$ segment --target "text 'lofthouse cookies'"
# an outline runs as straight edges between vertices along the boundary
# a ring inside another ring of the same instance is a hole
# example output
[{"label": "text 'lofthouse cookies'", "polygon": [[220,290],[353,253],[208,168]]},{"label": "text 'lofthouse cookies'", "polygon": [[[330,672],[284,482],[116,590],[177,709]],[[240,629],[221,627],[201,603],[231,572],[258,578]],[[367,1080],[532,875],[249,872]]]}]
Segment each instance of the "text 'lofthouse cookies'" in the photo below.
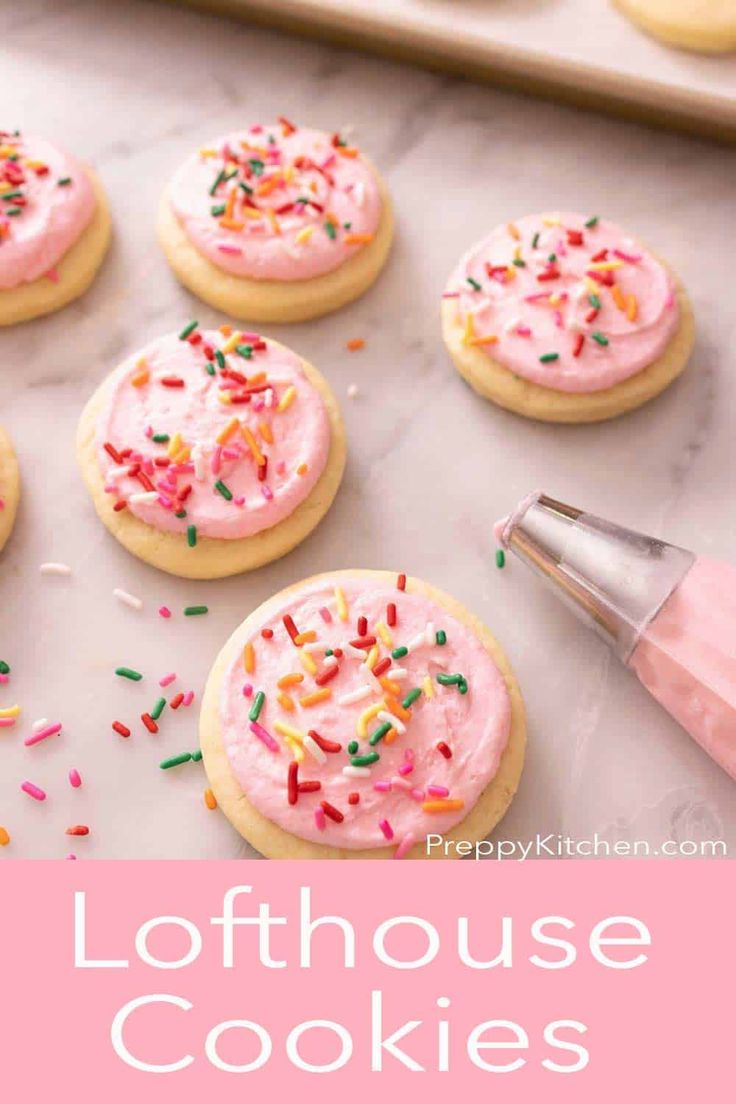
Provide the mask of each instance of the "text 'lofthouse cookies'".
[{"label": "text 'lofthouse cookies'", "polygon": [[144,560],[174,574],[195,578],[220,577],[251,569],[287,553],[317,525],[329,507],[340,483],[345,461],[345,435],[337,403],[324,378],[296,353],[261,335],[224,326],[218,331],[200,331],[194,321],[181,332],[154,340],[116,369],[92,397],[81,417],[77,453],[99,517],[127,549]]},{"label": "text 'lofthouse cookies'", "polygon": [[352,570],[317,576],[282,591],[252,613],[227,642],[209,676],[201,714],[200,733],[205,765],[217,802],[239,832],[261,852],[272,858],[336,858],[447,857],[423,846],[428,835],[475,842],[485,837],[503,816],[517,788],[524,758],[525,724],[521,693],[504,653],[489,631],[460,604],[422,581],[384,571]]},{"label": "text 'lofthouse cookies'", "polygon": [[190,157],[175,174],[160,206],[158,225],[159,239],[171,266],[181,282],[204,301],[240,319],[261,322],[291,322],[320,316],[357,298],[373,283],[387,258],[392,236],[392,216],[388,193],[376,171],[356,147],[339,135],[298,127],[283,118],[273,125],[257,125],[213,140]]},{"label": "text 'lofthouse cookies'", "polygon": [[600,218],[571,213],[531,215],[499,227],[465,254],[451,277],[442,301],[443,337],[457,369],[482,396],[527,417],[556,422],[586,422],[607,419],[631,410],[657,395],[683,371],[693,346],[694,324],[686,293],[665,266],[640,244],[615,225]]},{"label": "text 'lofthouse cookies'", "polygon": [[0,131],[0,325],[11,325],[56,310],[81,295],[90,284],[107,250],[110,236],[110,218],[102,186],[90,169],[45,139],[15,132]]},{"label": "text 'lofthouse cookies'", "polygon": [[0,551],[4,547],[12,531],[14,525],[20,493],[20,480],[18,466],[11,440],[0,426]]}]

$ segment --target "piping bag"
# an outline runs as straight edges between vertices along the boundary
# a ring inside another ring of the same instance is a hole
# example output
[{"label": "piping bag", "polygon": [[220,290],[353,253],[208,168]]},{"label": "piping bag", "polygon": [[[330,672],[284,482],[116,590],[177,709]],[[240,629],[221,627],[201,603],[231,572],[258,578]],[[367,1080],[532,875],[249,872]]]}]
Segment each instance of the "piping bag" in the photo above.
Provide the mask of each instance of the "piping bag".
[{"label": "piping bag", "polygon": [[494,532],[499,543],[539,574],[580,620],[592,627],[667,711],[732,778],[736,779],[736,566],[703,558],[688,550],[625,528],[536,492],[524,499],[510,516],[497,523]]}]

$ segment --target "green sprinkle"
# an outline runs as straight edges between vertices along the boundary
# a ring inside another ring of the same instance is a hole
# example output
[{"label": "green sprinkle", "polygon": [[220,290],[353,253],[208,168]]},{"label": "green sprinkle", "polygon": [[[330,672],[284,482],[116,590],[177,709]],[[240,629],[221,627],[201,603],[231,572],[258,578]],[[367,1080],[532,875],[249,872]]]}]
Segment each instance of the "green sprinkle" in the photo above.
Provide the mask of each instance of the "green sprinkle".
[{"label": "green sprinkle", "polygon": [[184,612],[183,610],[185,616],[194,616],[203,615],[208,613],[208,607],[205,605],[199,605],[197,606],[191,606],[185,607]]},{"label": "green sprinkle", "polygon": [[5,209],[5,214],[10,217],[14,217],[20,215],[24,208],[16,206]]},{"label": "green sprinkle", "polygon": [[64,177],[57,180],[57,186],[62,187],[69,186],[72,182],[72,177]]},{"label": "green sprinkle", "polygon": [[224,170],[220,170],[211,187],[209,191],[210,196],[214,196],[220,184],[223,180],[225,175]]},{"label": "green sprinkle", "polygon": [[121,677],[134,681],[138,681],[142,680],[143,676],[142,674],[128,667],[119,667],[115,669],[115,674]]},{"label": "green sprinkle", "polygon": [[588,300],[591,306],[597,310],[601,310],[602,304],[599,296],[595,294],[588,295]]},{"label": "green sprinkle", "polygon": [[238,186],[249,196],[253,194],[253,189],[246,183],[241,181]]},{"label": "green sprinkle", "polygon": [[224,355],[221,350],[217,349],[215,352],[215,359],[219,367],[222,369],[226,368],[226,363]]},{"label": "green sprinkle", "polygon": [[198,320],[193,320],[178,334],[179,340],[183,341],[187,339],[196,329],[198,325]]},{"label": "green sprinkle", "polygon": [[359,744],[357,740],[352,740],[348,745],[348,752],[351,756],[356,754],[359,749]]},{"label": "green sprinkle", "polygon": [[0,662],[0,674],[6,675],[10,673],[11,669],[9,664],[4,660]]},{"label": "green sprinkle", "polygon": [[532,241],[532,248],[536,249],[538,245],[540,236],[538,232],[534,234]]},{"label": "green sprinkle", "polygon": [[218,204],[210,208],[210,212],[211,216],[215,217],[219,217],[225,214],[226,208],[226,204]]},{"label": "green sprinkle", "polygon": [[327,657],[333,655],[334,653],[333,649],[329,648],[325,650],[325,657]]},{"label": "green sprinkle", "polygon": [[596,226],[599,220],[599,216],[594,216],[590,218],[585,222],[586,228],[592,228]]},{"label": "green sprinkle", "polygon": [[16,190],[14,191],[6,192],[0,198],[5,202],[22,197],[23,193],[22,190]]},{"label": "green sprinkle", "polygon": [[253,349],[251,345],[241,345],[236,345],[235,350],[242,358],[247,359],[251,359],[253,354]]},{"label": "green sprinkle", "polygon": [[422,690],[419,688],[413,688],[402,701],[402,708],[409,709],[422,694]]},{"label": "green sprinkle", "polygon": [[249,720],[254,722],[257,721],[263,708],[265,701],[265,693],[259,690],[255,695],[249,714]]},{"label": "green sprinkle", "polygon": [[249,159],[248,163],[255,176],[261,176],[264,170],[265,166],[263,161],[259,159]]},{"label": "green sprinkle", "polygon": [[210,361],[206,365],[206,370],[209,375],[213,376],[216,374],[214,365]]},{"label": "green sprinkle", "polygon": [[343,228],[347,231],[351,230],[352,226],[352,222],[348,221],[343,223]]},{"label": "green sprinkle", "polygon": [[459,674],[451,674],[451,675],[440,673],[436,675],[437,682],[443,685],[458,685],[463,677]]},{"label": "green sprinkle", "polygon": [[330,220],[324,223],[324,228],[328,236],[332,240],[336,240],[336,230],[334,225]]},{"label": "green sprinkle", "polygon": [[389,722],[385,722],[371,734],[368,741],[371,746],[374,746],[381,741],[390,730],[391,730],[392,726]]},{"label": "green sprinkle", "polygon": [[150,713],[151,718],[155,721],[159,719],[166,705],[166,699],[161,696],[156,702]]},{"label": "green sprinkle", "polygon": [[392,650],[391,654],[393,659],[398,659],[402,658],[408,654],[408,650],[405,646],[401,646]]},{"label": "green sprinkle", "polygon": [[153,434],[152,440],[154,443],[163,444],[170,442],[170,435],[163,433],[160,434]]},{"label": "green sprinkle", "polygon": [[539,357],[540,362],[545,363],[549,363],[555,361],[559,359],[559,353],[555,352],[544,354]]},{"label": "green sprinkle", "polygon": [[227,501],[231,501],[233,497],[232,493],[225,483],[221,480],[218,480],[214,485],[215,488]]},{"label": "green sprinkle", "polygon": [[446,644],[447,638],[445,630],[438,630],[436,633],[436,644],[442,646]]},{"label": "green sprinkle", "polygon": [[187,529],[187,538],[188,546],[192,548],[196,546],[197,542],[197,530],[195,525],[190,524]]},{"label": "green sprinkle", "polygon": [[187,517],[187,511],[182,509],[176,512],[175,512],[174,516],[178,519],[183,519]]},{"label": "green sprinkle", "polygon": [[557,260],[557,256],[555,253],[551,253],[548,257],[548,262],[553,263]]},{"label": "green sprinkle", "polygon": [[608,338],[600,332],[595,332],[590,335],[599,345],[604,347],[608,346],[609,342]]},{"label": "green sprinkle", "polygon": [[506,560],[505,557],[505,551],[501,548],[496,550],[495,559],[496,565],[499,569],[504,568]]},{"label": "green sprinkle", "polygon": [[159,769],[166,770],[191,761],[193,757],[191,753],[185,752],[161,761]]},{"label": "green sprinkle", "polygon": [[526,267],[526,262],[520,258],[515,258],[512,262],[513,265],[520,268]]},{"label": "green sprinkle", "polygon": [[192,753],[191,758],[191,762],[198,762],[202,760],[203,756],[201,749],[197,749]]},{"label": "green sprinkle", "polygon": [[364,755],[356,756],[351,757],[351,765],[357,767],[369,766],[376,762],[380,759],[380,755],[376,752],[372,752]]},{"label": "green sprinkle", "polygon": [[480,283],[471,277],[467,277],[467,281],[470,286],[476,291],[481,291],[481,287]]},{"label": "green sprinkle", "polygon": [[469,689],[467,681],[464,677],[458,684],[458,688],[459,692],[463,695],[467,694]]}]

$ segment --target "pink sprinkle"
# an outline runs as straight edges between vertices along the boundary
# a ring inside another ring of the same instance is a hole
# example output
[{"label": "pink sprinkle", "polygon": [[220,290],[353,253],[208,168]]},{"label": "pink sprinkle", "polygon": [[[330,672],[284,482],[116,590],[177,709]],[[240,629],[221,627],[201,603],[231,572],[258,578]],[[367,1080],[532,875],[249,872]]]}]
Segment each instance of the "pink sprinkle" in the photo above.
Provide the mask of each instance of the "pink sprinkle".
[{"label": "pink sprinkle", "polygon": [[24,739],[24,745],[28,747],[33,746],[60,732],[62,727],[61,723],[57,723],[48,725]]},{"label": "pink sprinkle", "polygon": [[672,290],[670,290],[665,304],[666,309],[671,309],[674,305],[675,300],[674,298],[674,294]]},{"label": "pink sprinkle", "polygon": [[404,752],[404,758],[408,761],[413,762],[414,758],[414,753],[412,748],[406,748]]},{"label": "pink sprinkle", "polygon": [[150,476],[154,474],[156,469],[152,459],[150,457],[146,458],[143,458],[141,462],[144,472]]},{"label": "pink sprinkle", "polygon": [[284,461],[279,461],[276,466],[277,474],[282,475],[286,472],[286,466]]},{"label": "pink sprinkle", "polygon": [[7,718],[0,718],[0,728],[11,727],[15,725],[16,721],[16,717],[9,717]]},{"label": "pink sprinkle", "polygon": [[460,293],[456,291],[454,292],[446,292],[442,294],[442,299],[452,299],[460,297]]},{"label": "pink sprinkle", "polygon": [[218,444],[213,452],[211,468],[214,474],[220,473],[222,449]]},{"label": "pink sprinkle", "polygon": [[414,764],[410,761],[405,761],[398,769],[398,773],[403,776],[411,773],[414,768]]},{"label": "pink sprinkle", "polygon": [[164,618],[168,619],[172,616],[171,611],[167,606],[161,606],[158,611],[159,615]]},{"label": "pink sprinkle", "polygon": [[519,336],[526,337],[532,337],[532,330],[527,326],[523,325],[519,325],[516,330],[516,332]]},{"label": "pink sprinkle", "polygon": [[82,783],[82,779],[80,773],[75,769],[70,769],[68,776],[70,784],[73,788],[77,788],[81,787]]},{"label": "pink sprinkle", "polygon": [[231,460],[235,459],[239,459],[242,454],[240,449],[230,448],[225,447],[223,450],[222,454],[225,459]]},{"label": "pink sprinkle", "polygon": [[250,698],[253,693],[253,688],[252,684],[248,683],[243,686],[243,694],[246,698]]},{"label": "pink sprinkle", "polygon": [[220,252],[227,254],[240,255],[242,251],[240,247],[224,243],[218,243],[217,248]]},{"label": "pink sprinkle", "polygon": [[427,792],[431,795],[437,797],[449,797],[450,790],[447,787],[435,785],[427,785]]},{"label": "pink sprinkle", "polygon": [[411,795],[416,801],[420,802],[424,801],[425,797],[425,793],[423,789],[416,788],[411,791]]},{"label": "pink sprinkle", "polygon": [[388,840],[393,839],[394,833],[392,827],[387,819],[383,819],[379,821],[379,826],[384,836]]},{"label": "pink sprinkle", "polygon": [[393,856],[394,859],[403,859],[411,849],[415,842],[415,835],[410,832],[404,835],[397,846]]},{"label": "pink sprinkle", "polygon": [[273,752],[278,753],[280,749],[278,744],[270,734],[255,720],[250,723],[250,730]]},{"label": "pink sprinkle", "polygon": [[529,295],[524,297],[524,302],[534,303],[543,300],[547,300],[549,297],[549,293],[537,293]]},{"label": "pink sprinkle", "polygon": [[332,623],[332,616],[329,610],[325,607],[320,607],[319,612],[323,620],[327,623]]},{"label": "pink sprinkle", "polygon": [[316,807],[314,813],[315,824],[318,830],[324,831],[326,826],[326,819],[324,811],[321,807]]},{"label": "pink sprinkle", "polygon": [[273,500],[273,492],[267,484],[263,484],[262,489],[263,497],[268,501]]},{"label": "pink sprinkle", "polygon": [[391,783],[388,781],[379,781],[374,784],[374,790],[378,792],[390,792],[391,788]]},{"label": "pink sprinkle", "polygon": [[77,860],[77,856],[75,854],[71,853],[66,856],[66,860],[69,861],[75,861]]},{"label": "pink sprinkle", "polygon": [[37,801],[42,801],[46,800],[46,795],[45,791],[29,781],[24,781],[21,785],[21,790]]},{"label": "pink sprinkle", "polygon": [[177,677],[175,673],[171,673],[166,675],[159,680],[159,684],[162,688],[168,686],[175,681]]},{"label": "pink sprinkle", "polygon": [[563,328],[563,318],[561,312],[558,310],[554,310],[554,317],[555,325],[559,328]]},{"label": "pink sprinkle", "polygon": [[147,438],[151,438],[153,435],[153,427],[149,425],[145,427],[144,433]]},{"label": "pink sprinkle", "polygon": [[171,509],[173,505],[172,500],[163,494],[158,494],[158,503],[167,509]]},{"label": "pink sprinkle", "polygon": [[613,252],[614,256],[628,263],[635,264],[642,260],[642,255],[628,254],[618,249],[614,249]]},{"label": "pink sprinkle", "polygon": [[7,674],[0,674],[0,684],[7,684],[9,681],[9,675]]},{"label": "pink sprinkle", "polygon": [[185,693],[182,703],[185,707],[190,706],[193,701],[195,696],[193,691],[190,690]]},{"label": "pink sprinkle", "polygon": [[243,495],[239,495],[234,497],[233,501],[236,506],[241,507],[245,504],[245,498]]},{"label": "pink sprinkle", "polygon": [[260,334],[250,331],[242,332],[242,341],[248,343],[253,342],[260,341]]},{"label": "pink sprinkle", "polygon": [[52,266],[45,274],[46,278],[55,283],[59,283],[59,274],[56,268]]}]

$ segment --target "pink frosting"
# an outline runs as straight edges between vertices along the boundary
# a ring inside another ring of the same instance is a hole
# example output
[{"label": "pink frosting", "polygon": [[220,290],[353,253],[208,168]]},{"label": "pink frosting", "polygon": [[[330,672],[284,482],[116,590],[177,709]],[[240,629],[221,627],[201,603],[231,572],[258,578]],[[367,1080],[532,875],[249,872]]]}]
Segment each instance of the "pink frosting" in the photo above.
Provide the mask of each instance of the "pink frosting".
[{"label": "pink frosting", "polygon": [[371,239],[378,226],[383,206],[375,174],[356,149],[335,135],[309,129],[297,129],[285,120],[269,126],[256,126],[218,138],[210,146],[192,155],[176,172],[170,190],[171,205],[193,246],[217,267],[236,276],[255,279],[287,281],[310,279],[336,269]]},{"label": "pink frosting", "polygon": [[0,135],[0,290],[7,290],[48,275],[50,279],[58,278],[53,269],[90,223],[95,209],[95,196],[88,177],[77,160],[42,138],[16,135],[3,131]]},{"label": "pink frosting", "polygon": [[[263,815],[301,839],[352,849],[379,847],[392,840],[400,847],[431,832],[445,833],[465,817],[496,773],[510,733],[511,705],[504,678],[475,634],[428,597],[400,590],[386,579],[355,575],[309,583],[285,600],[273,600],[262,607],[247,636],[238,637],[221,687],[220,714],[224,743],[233,770],[248,799]],[[305,737],[312,730],[341,747],[316,758],[307,745],[297,780],[321,783],[318,791],[299,793],[296,805],[288,801],[288,775],[295,747],[278,727],[286,723]],[[384,723],[379,715],[367,721],[364,737],[359,736],[358,720],[368,707],[385,700],[404,701],[415,687],[423,691],[401,721],[405,729],[371,744],[370,736]],[[382,685],[364,664],[371,644],[350,647],[350,641],[361,640],[361,617],[366,618],[368,638],[375,635],[379,648],[378,664],[391,657],[392,649],[408,645],[410,654],[392,659],[388,672],[378,675],[395,683]],[[330,662],[326,649],[341,650],[337,674],[321,687],[331,694],[315,705],[301,704],[301,699],[317,691]],[[380,758],[358,778],[343,772],[352,765],[348,744],[359,741],[358,756],[377,752]],[[315,664],[310,674],[283,618],[294,620],[293,631],[317,636],[305,645]],[[396,625],[388,629],[392,643],[386,644],[376,624],[390,621],[389,603],[396,605]],[[462,801],[462,807],[432,812],[424,808],[424,801]],[[254,732],[248,715],[260,690],[265,698]],[[462,675],[466,692],[457,684],[440,685],[436,676]],[[281,690],[278,681],[293,672],[303,676],[303,681]],[[345,818],[339,823],[322,813],[323,800]],[[368,695],[350,704],[343,697],[367,685]],[[253,650],[253,672],[243,668],[249,643]],[[341,588],[345,598],[344,621],[336,587]],[[434,696],[426,696],[425,678],[430,678]],[[435,641],[439,630],[447,634],[444,646]],[[444,744],[452,756],[447,759],[437,745]],[[359,794],[359,804],[350,804],[350,794]]]},{"label": "pink frosting", "polygon": [[[325,467],[331,438],[328,414],[319,392],[309,383],[297,354],[257,335],[236,333],[227,339],[219,331],[195,331],[185,338],[171,335],[155,340],[131,357],[116,371],[113,388],[97,421],[96,438],[98,462],[109,493],[141,520],[160,530],[183,533],[224,539],[241,539],[271,527],[290,515],[311,492]],[[175,516],[184,509],[186,517]]]},{"label": "pink frosting", "polygon": [[723,769],[736,779],[736,567],[702,558],[698,558],[679,586],[647,629],[628,662],[649,691]]},{"label": "pink frosting", "polygon": [[528,215],[515,223],[499,227],[465,254],[450,280],[444,298],[456,300],[459,319],[466,331],[463,339],[518,376],[542,386],[563,392],[584,393],[607,389],[641,371],[660,356],[678,328],[679,309],[672,281],[663,265],[618,227],[607,221],[567,212],[553,215]]}]

